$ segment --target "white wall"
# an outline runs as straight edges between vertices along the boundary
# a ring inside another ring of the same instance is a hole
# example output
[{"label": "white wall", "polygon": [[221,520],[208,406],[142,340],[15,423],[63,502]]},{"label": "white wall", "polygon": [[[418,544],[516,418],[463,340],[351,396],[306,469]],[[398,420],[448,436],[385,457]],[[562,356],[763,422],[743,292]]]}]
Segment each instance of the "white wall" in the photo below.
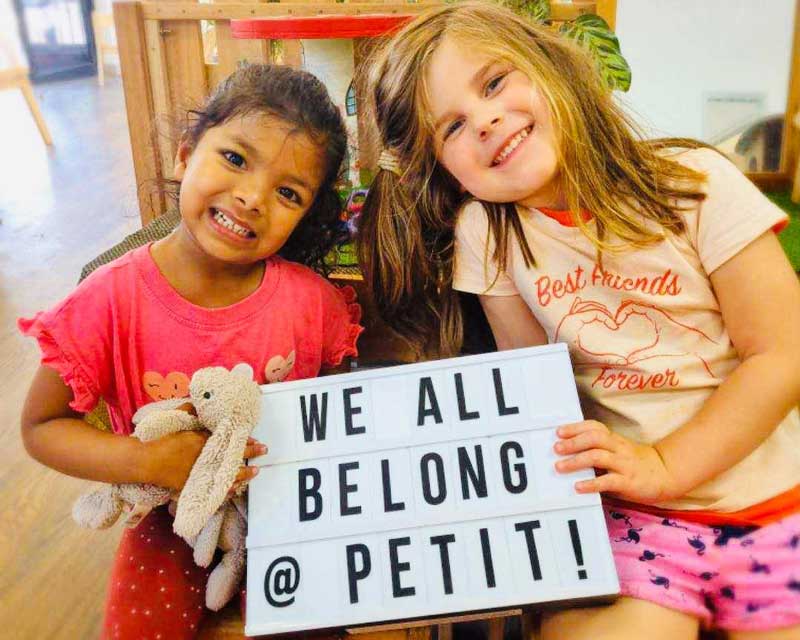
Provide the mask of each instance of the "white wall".
[{"label": "white wall", "polygon": [[306,70],[315,75],[325,84],[334,104],[340,108],[349,134],[351,155],[350,178],[354,184],[358,184],[359,179],[357,170],[354,163],[357,157],[357,120],[355,116],[347,116],[345,108],[346,93],[354,74],[353,39],[312,39],[301,41],[303,49],[303,65]]},{"label": "white wall", "polygon": [[20,38],[18,24],[11,0],[0,0],[0,35],[0,68],[11,66],[11,61],[7,59],[9,55],[4,49],[4,45],[8,45],[11,51],[11,56],[15,57],[17,64],[21,63],[27,65]]},{"label": "white wall", "polygon": [[704,106],[706,93],[764,93],[764,115],[783,113],[786,106],[795,0],[618,0],[616,32],[624,55],[632,68],[633,78],[630,92],[618,96],[654,134],[704,138]]}]

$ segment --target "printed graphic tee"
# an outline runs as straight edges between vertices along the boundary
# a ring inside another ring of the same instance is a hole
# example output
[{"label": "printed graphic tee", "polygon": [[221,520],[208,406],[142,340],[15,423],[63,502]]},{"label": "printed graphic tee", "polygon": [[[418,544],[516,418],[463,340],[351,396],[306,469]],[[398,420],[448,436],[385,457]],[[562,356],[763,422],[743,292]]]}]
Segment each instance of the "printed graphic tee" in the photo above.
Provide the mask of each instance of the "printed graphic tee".
[{"label": "printed graphic tee", "polygon": [[[521,224],[537,265],[528,269],[514,235],[510,235],[508,267],[501,273],[492,258],[494,247],[484,209],[478,202],[469,203],[460,214],[456,231],[455,289],[485,295],[521,295],[543,327],[550,341],[568,344],[586,419],[599,419],[619,434],[644,443],[654,443],[685,423],[740,362],[727,332],[708,275],[765,232],[783,227],[787,216],[762,195],[729,161],[710,149],[686,151],[678,157],[681,162],[707,175],[706,201],[683,213],[686,234],[669,236],[657,245],[619,254],[605,253],[600,265],[595,247],[571,222],[568,212],[520,209]],[[796,408],[757,449],[735,466],[681,498],[657,506],[683,510],[738,511],[795,487],[800,479],[800,422]],[[708,453],[712,456],[717,443],[707,442]]]},{"label": "printed graphic tee", "polygon": [[131,418],[138,408],[150,402],[188,396],[189,379],[197,369],[221,365],[229,369],[242,362],[251,366],[258,384],[315,377],[323,366],[336,366],[346,355],[356,355],[355,342],[361,330],[359,309],[353,288],[338,289],[309,268],[274,256],[267,260],[262,282],[254,293],[232,306],[212,309],[196,306],[179,295],[162,275],[151,256],[149,244],[131,252],[92,273],[70,295],[52,309],[18,321],[22,333],[37,338],[43,355],[41,363],[57,370],[74,395],[71,407],[82,414],[93,409],[101,397],[106,401],[114,431],[123,435],[132,432]]}]

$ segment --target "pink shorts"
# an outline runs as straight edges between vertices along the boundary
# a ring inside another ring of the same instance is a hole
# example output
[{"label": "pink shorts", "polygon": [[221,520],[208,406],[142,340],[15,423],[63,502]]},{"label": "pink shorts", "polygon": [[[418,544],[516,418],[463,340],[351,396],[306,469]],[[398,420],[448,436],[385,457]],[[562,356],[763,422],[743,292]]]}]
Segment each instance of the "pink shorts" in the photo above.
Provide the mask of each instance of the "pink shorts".
[{"label": "pink shorts", "polygon": [[643,512],[603,505],[622,595],[649,601],[697,617],[707,627],[731,630],[760,631],[800,625],[800,515],[793,515],[764,527],[709,526],[678,519],[670,519]]}]

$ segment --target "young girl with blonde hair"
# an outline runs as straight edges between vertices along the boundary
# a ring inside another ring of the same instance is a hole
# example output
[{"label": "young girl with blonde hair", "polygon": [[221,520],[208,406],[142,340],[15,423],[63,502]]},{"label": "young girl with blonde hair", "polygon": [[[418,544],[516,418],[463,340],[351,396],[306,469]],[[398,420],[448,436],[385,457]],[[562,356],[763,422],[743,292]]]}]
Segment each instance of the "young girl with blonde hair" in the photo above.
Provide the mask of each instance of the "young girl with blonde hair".
[{"label": "young girl with blonde hair", "polygon": [[458,290],[477,294],[500,350],[562,340],[568,343],[587,420],[558,428],[558,472],[597,468],[597,478],[576,483],[577,492],[601,492],[623,596],[612,605],[549,613],[541,625],[544,639],[696,638],[700,625],[728,630],[731,638],[800,638],[800,423],[796,407],[800,392],[800,287],[774,235],[787,219],[721,155],[701,143],[682,139],[644,140],[602,83],[591,58],[575,44],[496,5],[461,3],[432,10],[403,28],[375,55],[367,91],[384,152],[362,213],[360,253],[383,319],[423,351],[455,355],[462,340]]}]

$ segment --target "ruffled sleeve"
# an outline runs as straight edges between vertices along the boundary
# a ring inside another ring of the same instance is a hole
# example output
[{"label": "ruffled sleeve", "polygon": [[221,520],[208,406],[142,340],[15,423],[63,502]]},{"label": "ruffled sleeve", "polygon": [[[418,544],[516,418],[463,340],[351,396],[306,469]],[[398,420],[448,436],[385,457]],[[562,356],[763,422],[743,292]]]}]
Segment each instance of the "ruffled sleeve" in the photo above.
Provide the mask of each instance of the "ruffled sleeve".
[{"label": "ruffled sleeve", "polygon": [[16,322],[22,334],[37,340],[41,353],[41,364],[55,370],[74,394],[69,406],[77,412],[86,413],[92,410],[105,393],[110,381],[108,318],[109,314],[102,296],[87,295],[87,288],[82,285],[76,291],[52,309],[37,313],[31,318],[21,318]]},{"label": "ruffled sleeve", "polygon": [[360,324],[362,311],[355,291],[352,286],[337,287],[330,285],[325,287],[325,292],[323,296],[324,313],[322,365],[327,366],[338,366],[345,357],[358,355],[356,343],[359,336],[364,329]]},{"label": "ruffled sleeve", "polygon": [[88,376],[78,361],[62,348],[47,326],[45,314],[41,312],[29,319],[22,318],[18,319],[18,327],[25,336],[36,338],[41,352],[41,364],[55,370],[66,384],[72,391],[74,397],[69,406],[74,410],[83,413],[90,411],[97,403],[99,395],[91,383]]}]

